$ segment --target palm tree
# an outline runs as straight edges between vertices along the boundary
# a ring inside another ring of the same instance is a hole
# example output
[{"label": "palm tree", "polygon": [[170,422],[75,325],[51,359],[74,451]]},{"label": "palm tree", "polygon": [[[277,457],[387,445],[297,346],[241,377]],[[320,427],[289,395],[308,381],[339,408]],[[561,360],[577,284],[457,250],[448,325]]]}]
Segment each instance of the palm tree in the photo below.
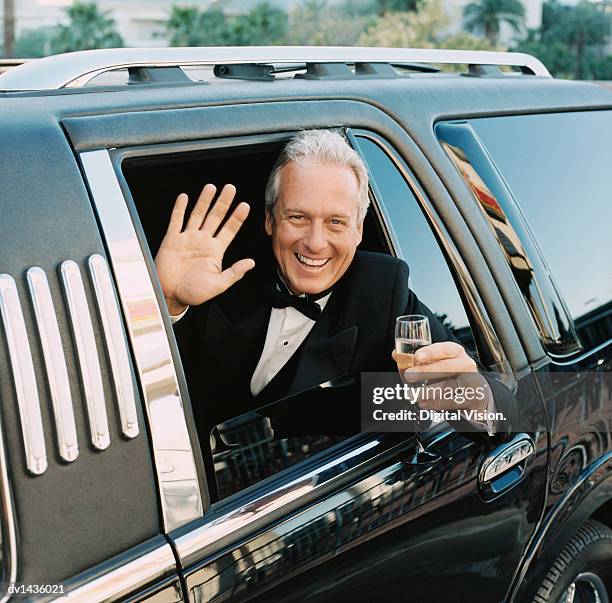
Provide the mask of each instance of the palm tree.
[{"label": "palm tree", "polygon": [[108,16],[108,11],[100,12],[96,4],[77,2],[66,10],[71,21],[67,26],[61,25],[58,32],[51,42],[51,49],[53,53],[57,53],[102,48],[108,48],[119,47],[123,45],[123,41],[120,35],[116,32],[114,20]]},{"label": "palm tree", "polygon": [[604,45],[608,37],[610,24],[605,14],[599,11],[597,7],[588,2],[582,1],[573,8],[572,17],[566,24],[566,33],[570,48],[574,51],[576,60],[575,78],[580,80],[586,76],[586,58],[592,48]]},{"label": "palm tree", "polygon": [[165,34],[170,46],[221,46],[234,44],[234,35],[231,20],[218,8],[211,8],[201,12],[195,7],[185,7],[173,6],[168,20],[165,24]]},{"label": "palm tree", "polygon": [[464,25],[467,30],[477,33],[483,32],[485,36],[492,44],[496,44],[498,37],[501,23],[505,22],[509,24],[515,32],[520,32],[524,19],[525,10],[523,4],[518,0],[477,0],[465,6],[463,14],[464,18]]},{"label": "palm tree", "polygon": [[284,10],[273,6],[268,2],[264,2],[259,4],[249,12],[236,17],[233,24],[234,44],[239,45],[269,45],[278,44],[286,37],[288,22],[288,17]]},{"label": "palm tree", "polygon": [[15,30],[14,32],[15,23],[14,0],[4,0],[4,41],[3,48],[5,57],[11,57],[13,54],[15,38]]},{"label": "palm tree", "polygon": [[169,45],[174,47],[197,46],[200,44],[201,31],[200,26],[200,14],[197,8],[193,7],[185,7],[173,6],[171,9],[170,17],[165,24]]}]

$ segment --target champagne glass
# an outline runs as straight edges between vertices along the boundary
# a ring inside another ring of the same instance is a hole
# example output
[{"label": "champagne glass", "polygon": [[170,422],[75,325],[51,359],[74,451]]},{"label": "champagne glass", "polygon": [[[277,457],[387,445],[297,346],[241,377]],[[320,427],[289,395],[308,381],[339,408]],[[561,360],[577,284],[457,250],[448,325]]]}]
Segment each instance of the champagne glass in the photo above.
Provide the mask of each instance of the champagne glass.
[{"label": "champagne glass", "polygon": [[395,333],[395,348],[397,359],[398,368],[403,381],[403,371],[414,366],[414,354],[419,348],[432,344],[429,322],[427,317],[422,315],[405,315],[399,316],[396,320]]},{"label": "champagne glass", "polygon": [[[403,315],[396,318],[395,335],[395,344],[396,360],[401,379],[405,384],[404,371],[414,366],[414,354],[419,348],[432,344],[428,317],[421,315]],[[432,454],[426,451],[420,438],[419,432],[415,430],[417,449],[411,463],[415,464],[432,462],[438,459],[439,455]],[[416,382],[411,382],[410,385],[418,387],[427,383],[426,379]]]}]

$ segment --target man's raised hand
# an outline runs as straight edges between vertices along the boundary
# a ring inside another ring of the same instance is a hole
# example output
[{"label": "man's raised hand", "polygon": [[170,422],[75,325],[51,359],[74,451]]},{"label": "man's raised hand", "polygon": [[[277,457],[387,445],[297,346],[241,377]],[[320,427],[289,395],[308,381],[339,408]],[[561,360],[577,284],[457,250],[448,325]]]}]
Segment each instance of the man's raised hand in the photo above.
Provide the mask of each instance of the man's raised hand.
[{"label": "man's raised hand", "polygon": [[256,263],[251,259],[243,259],[222,271],[222,262],[225,251],[240,229],[249,213],[249,205],[243,202],[238,205],[222,226],[236,193],[235,187],[230,184],[225,185],[215,202],[216,186],[207,183],[203,188],[184,229],[185,213],[188,202],[187,194],[182,193],[177,197],[166,233],[155,259],[156,266],[165,299],[171,316],[179,314],[189,305],[198,305],[213,298],[222,293],[245,275]]}]

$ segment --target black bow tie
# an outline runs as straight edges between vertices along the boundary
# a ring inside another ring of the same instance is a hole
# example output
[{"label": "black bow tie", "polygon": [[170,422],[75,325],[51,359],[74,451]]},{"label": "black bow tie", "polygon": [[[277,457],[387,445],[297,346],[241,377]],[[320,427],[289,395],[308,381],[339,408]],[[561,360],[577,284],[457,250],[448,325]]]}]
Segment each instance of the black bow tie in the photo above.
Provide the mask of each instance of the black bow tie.
[{"label": "black bow tie", "polygon": [[329,294],[331,289],[325,291],[318,294],[307,294],[304,296],[293,295],[288,289],[283,281],[279,276],[275,285],[268,285],[267,288],[273,308],[284,308],[290,306],[294,308],[312,320],[317,320],[320,315],[322,310],[320,305],[315,301]]}]

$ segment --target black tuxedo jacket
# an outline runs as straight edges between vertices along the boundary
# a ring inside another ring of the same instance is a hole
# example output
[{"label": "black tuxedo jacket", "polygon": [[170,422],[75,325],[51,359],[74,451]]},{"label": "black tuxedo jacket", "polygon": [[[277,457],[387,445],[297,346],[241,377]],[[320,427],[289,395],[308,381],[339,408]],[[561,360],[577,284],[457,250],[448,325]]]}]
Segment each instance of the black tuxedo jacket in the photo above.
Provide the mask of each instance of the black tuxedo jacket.
[{"label": "black tuxedo jacket", "polygon": [[263,350],[271,309],[266,285],[274,282],[276,268],[274,263],[262,261],[239,282],[222,295],[197,308],[192,308],[187,316],[176,325],[176,332],[188,378],[194,414],[201,433],[218,423],[259,407],[264,404],[307,389],[354,371],[397,371],[391,355],[394,345],[395,318],[403,314],[422,314],[429,317],[433,342],[456,340],[427,307],[422,304],[408,287],[408,266],[403,261],[388,255],[358,251],[349,269],[334,287],[331,297],[306,339],[290,360],[255,399],[250,392],[250,382]]}]

